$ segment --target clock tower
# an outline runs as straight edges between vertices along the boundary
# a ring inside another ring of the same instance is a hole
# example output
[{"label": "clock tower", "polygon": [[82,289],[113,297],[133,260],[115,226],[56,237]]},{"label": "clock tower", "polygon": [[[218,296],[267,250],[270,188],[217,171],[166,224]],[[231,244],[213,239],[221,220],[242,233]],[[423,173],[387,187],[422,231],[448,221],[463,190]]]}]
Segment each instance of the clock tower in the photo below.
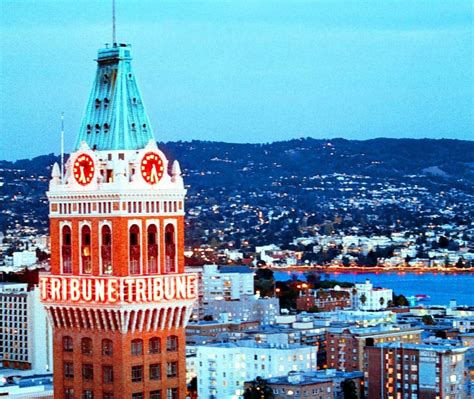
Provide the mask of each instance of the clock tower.
[{"label": "clock tower", "polygon": [[54,397],[68,399],[184,399],[186,390],[185,369],[185,327],[196,297],[197,283],[195,275],[184,273],[184,207],[185,191],[178,161],[169,162],[165,154],[157,147],[131,65],[131,47],[122,43],[98,51],[96,76],[76,143],[63,172],[55,163],[48,193],[51,242],[51,271],[39,277],[42,299],[54,329]]}]

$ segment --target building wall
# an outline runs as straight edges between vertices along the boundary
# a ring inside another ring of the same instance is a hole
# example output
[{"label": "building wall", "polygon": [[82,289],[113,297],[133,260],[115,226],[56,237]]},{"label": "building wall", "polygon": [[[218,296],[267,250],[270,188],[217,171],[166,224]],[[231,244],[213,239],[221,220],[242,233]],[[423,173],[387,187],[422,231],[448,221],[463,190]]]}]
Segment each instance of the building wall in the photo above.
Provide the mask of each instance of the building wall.
[{"label": "building wall", "polygon": [[[301,346],[295,347],[273,348],[266,346],[245,346],[241,344],[222,344],[224,345],[197,346],[198,388],[198,397],[211,399],[230,398],[241,398],[244,390],[244,382],[253,380],[258,376],[265,378],[287,375],[289,371],[308,371],[316,369],[316,348]],[[225,369],[221,365],[226,365]]]},{"label": "building wall", "polygon": [[52,371],[52,344],[51,329],[48,324],[47,317],[44,307],[40,302],[38,288],[28,291],[28,284],[8,284],[0,284],[0,343],[0,359],[5,367],[24,369],[30,369],[37,373],[47,373]]},{"label": "building wall", "polygon": [[[107,333],[96,331],[59,331],[54,335],[55,359],[55,394],[59,398],[66,398],[66,388],[74,388],[75,397],[79,397],[87,390],[93,391],[95,398],[102,398],[104,393],[114,393],[114,398],[132,398],[132,394],[143,393],[143,398],[148,398],[151,391],[161,390],[165,399],[168,389],[177,388],[178,392],[182,393],[186,391],[185,358],[185,338],[183,329],[178,329],[162,332],[154,332],[135,334]],[[174,335],[178,337],[178,347],[176,351],[168,352],[166,346],[166,336]],[[149,350],[149,340],[155,336],[161,339],[160,353],[151,354]],[[81,338],[92,338],[93,348],[91,354],[82,354]],[[131,347],[131,342],[137,339],[143,340],[143,354],[139,355],[132,354]],[[150,364],[159,364],[161,368],[161,377],[157,380],[150,380]],[[103,355],[102,350],[102,339],[110,339],[113,343],[112,355]],[[178,366],[178,376],[167,378],[167,363],[176,362]],[[132,382],[132,370],[133,366],[142,366],[143,372],[141,381]],[[104,382],[103,366],[109,366],[113,368],[113,382]],[[64,336],[71,336],[73,340],[73,352],[62,350]],[[93,378],[89,380],[85,379],[82,372],[83,365],[91,365],[93,369]],[[73,363],[73,377],[67,377],[64,372],[66,363]]]},{"label": "building wall", "polygon": [[327,363],[328,367],[346,371],[364,371],[367,367],[367,362],[364,358],[364,352],[366,347],[385,342],[394,342],[417,343],[421,342],[421,330],[397,330],[377,331],[375,330],[371,333],[364,329],[356,330],[358,329],[338,331],[329,330],[326,335],[327,349]]},{"label": "building wall", "polygon": [[464,350],[446,350],[426,345],[409,345],[409,347],[384,347],[380,346],[367,348],[368,366],[368,372],[367,385],[369,398],[375,398],[386,399],[395,398],[399,391],[403,398],[406,394],[409,398],[430,399],[464,399]]},{"label": "building wall", "polygon": [[310,383],[300,384],[272,384],[270,381],[269,386],[273,390],[275,399],[293,399],[297,397],[312,399],[334,399],[334,382],[319,382],[311,384]]}]

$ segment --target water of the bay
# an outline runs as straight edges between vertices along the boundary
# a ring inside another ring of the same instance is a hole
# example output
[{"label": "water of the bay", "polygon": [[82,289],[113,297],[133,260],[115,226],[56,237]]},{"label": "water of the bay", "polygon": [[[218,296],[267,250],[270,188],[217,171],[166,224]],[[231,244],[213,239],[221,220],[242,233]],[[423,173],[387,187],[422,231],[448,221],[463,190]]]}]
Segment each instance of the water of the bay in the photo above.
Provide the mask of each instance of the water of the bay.
[{"label": "water of the bay", "polygon": [[[366,279],[370,279],[374,286],[384,287],[392,289],[397,294],[402,294],[406,296],[412,296],[421,294],[428,295],[431,299],[423,303],[427,305],[447,305],[451,299],[455,299],[459,305],[467,305],[474,306],[474,274],[449,274],[435,273],[431,274],[403,273],[330,273],[327,275],[322,274],[321,278],[353,283],[358,282],[363,283]],[[303,272],[280,272],[278,271],[274,273],[276,280],[283,281],[289,280],[292,274],[297,274],[300,279],[304,279]]]}]

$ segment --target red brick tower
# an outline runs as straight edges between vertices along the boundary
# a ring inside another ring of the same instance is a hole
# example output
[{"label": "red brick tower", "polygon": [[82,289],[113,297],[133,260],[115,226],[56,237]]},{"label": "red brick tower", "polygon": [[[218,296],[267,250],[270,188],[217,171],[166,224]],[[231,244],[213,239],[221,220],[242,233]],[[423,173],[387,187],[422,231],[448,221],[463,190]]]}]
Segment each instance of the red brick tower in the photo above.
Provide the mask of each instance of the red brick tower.
[{"label": "red brick tower", "polygon": [[130,45],[115,45],[99,51],[97,73],[75,149],[70,155],[63,174],[58,165],[54,166],[48,196],[50,204],[51,273],[42,275],[40,281],[42,299],[54,328],[54,384],[55,398],[74,399],[135,399],[184,398],[186,386],[185,373],[185,328],[196,294],[196,276],[184,273],[184,203],[185,191],[177,160],[169,167],[167,158],[157,147],[131,65]]}]

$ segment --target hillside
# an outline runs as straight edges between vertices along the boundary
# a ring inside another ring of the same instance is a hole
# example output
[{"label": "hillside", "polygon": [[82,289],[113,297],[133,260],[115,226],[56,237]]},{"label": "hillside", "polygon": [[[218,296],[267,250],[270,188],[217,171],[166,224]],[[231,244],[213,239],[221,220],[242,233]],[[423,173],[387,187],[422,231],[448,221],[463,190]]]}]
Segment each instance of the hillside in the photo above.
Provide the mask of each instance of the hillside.
[{"label": "hillside", "polygon": [[[357,141],[340,139],[318,140],[310,138],[265,144],[237,144],[201,141],[159,143],[160,148],[172,159],[179,159],[188,189],[188,243],[202,243],[217,237],[222,240],[255,239],[259,241],[277,240],[283,243],[300,234],[306,227],[327,225],[328,221],[342,229],[356,227],[370,233],[388,229],[415,228],[433,220],[445,223],[452,221],[465,222],[472,219],[474,198],[474,141],[410,139],[380,139]],[[47,227],[46,191],[52,164],[59,159],[53,154],[14,162],[0,161],[0,177],[4,183],[2,187],[2,209],[0,227],[2,231],[20,224],[44,231]]]}]

